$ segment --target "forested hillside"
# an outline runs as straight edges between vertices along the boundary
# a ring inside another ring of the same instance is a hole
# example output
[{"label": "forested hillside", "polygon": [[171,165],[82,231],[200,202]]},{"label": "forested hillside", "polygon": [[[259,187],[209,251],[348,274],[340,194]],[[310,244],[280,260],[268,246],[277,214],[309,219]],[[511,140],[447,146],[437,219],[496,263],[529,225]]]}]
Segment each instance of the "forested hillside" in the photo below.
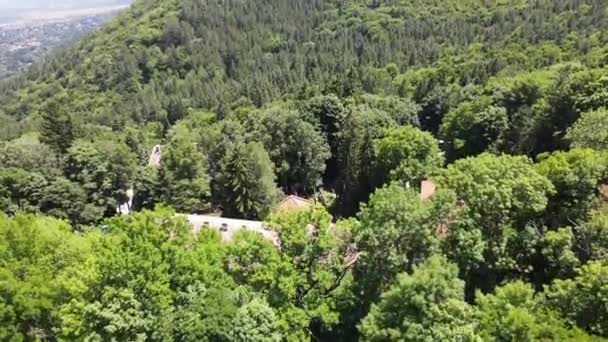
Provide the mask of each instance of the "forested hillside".
[{"label": "forested hillside", "polygon": [[[608,338],[608,6],[604,0],[139,0],[97,32],[33,65],[28,71],[0,83],[0,211],[0,311],[0,340],[17,341],[513,341],[597,341]],[[179,213],[213,213],[235,218],[262,220],[279,234],[280,246],[245,230],[226,242],[212,229],[195,234]],[[314,209],[275,212],[274,205],[289,193],[316,199]],[[420,184],[429,178],[438,189],[429,199],[420,199]],[[118,217],[117,207],[128,201],[132,189],[132,215]],[[150,150],[161,144],[161,165],[149,165]]]}]

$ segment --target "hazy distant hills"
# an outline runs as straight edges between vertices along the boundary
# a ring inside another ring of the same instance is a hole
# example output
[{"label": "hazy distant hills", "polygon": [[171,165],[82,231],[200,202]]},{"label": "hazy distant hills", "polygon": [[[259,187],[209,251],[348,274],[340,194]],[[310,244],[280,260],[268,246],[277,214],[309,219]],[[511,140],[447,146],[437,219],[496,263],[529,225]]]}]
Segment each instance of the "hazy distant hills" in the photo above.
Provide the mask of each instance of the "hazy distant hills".
[{"label": "hazy distant hills", "polygon": [[0,78],[8,76],[24,68],[46,52],[60,45],[71,41],[92,30],[103,23],[121,9],[129,4],[131,0],[25,0],[21,1],[7,0],[0,0]]}]

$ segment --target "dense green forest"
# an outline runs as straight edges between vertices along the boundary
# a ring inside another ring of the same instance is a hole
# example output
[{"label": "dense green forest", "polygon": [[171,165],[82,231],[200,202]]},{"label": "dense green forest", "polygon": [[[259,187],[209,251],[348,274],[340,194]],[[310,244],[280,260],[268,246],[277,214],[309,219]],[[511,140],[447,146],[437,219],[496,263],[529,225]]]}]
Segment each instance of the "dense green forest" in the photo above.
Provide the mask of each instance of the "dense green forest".
[{"label": "dense green forest", "polygon": [[[0,319],[0,341],[600,341],[608,338],[608,3],[599,0],[139,0],[104,27],[30,67],[26,72],[0,83]],[[212,228],[195,233],[181,214],[215,212],[228,217],[262,220],[279,234],[279,247],[254,232],[242,231],[226,242]],[[314,209],[275,212],[274,205],[289,193],[316,199]],[[431,178],[438,190],[428,199],[420,199],[421,182]],[[149,166],[150,152],[155,145],[163,146],[160,166]],[[120,216],[116,208],[127,201],[132,188],[132,214]]]}]

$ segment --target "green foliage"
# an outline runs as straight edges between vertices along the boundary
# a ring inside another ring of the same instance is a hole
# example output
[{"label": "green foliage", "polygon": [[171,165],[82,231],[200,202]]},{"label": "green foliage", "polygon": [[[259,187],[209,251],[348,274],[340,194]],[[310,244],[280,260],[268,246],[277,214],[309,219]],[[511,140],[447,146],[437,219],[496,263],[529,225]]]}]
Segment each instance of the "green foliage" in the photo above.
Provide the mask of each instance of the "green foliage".
[{"label": "green foliage", "polygon": [[40,127],[40,138],[42,142],[50,146],[56,153],[65,153],[71,145],[74,138],[74,131],[70,115],[65,110],[61,104],[56,102],[52,102],[45,108],[41,118],[42,120]]},{"label": "green foliage", "polygon": [[[331,218],[322,208],[273,214],[271,222],[279,234],[281,248],[257,232],[238,231],[227,244],[221,241],[218,233],[207,228],[194,235],[189,224],[170,210],[158,208],[154,210],[107,220],[100,228],[83,233],[73,233],[67,223],[48,218],[18,214],[11,218],[0,217],[0,320],[0,334],[3,340],[143,340],[219,341],[300,340],[314,336],[322,340],[332,340],[332,333],[346,333],[339,326],[353,320],[343,315],[359,315],[351,308],[373,298],[360,291],[360,283],[373,280],[373,267],[368,269],[367,278],[359,277],[363,268],[370,265],[367,249],[355,250],[350,231],[370,222],[363,213],[361,224],[351,220],[331,223]],[[419,256],[412,268],[402,267],[382,289],[383,293],[358,325],[362,340],[550,340],[591,340],[586,335],[567,324],[574,324],[595,334],[604,335],[602,318],[603,264],[592,262],[581,268],[576,279],[557,280],[546,291],[546,302],[527,285],[519,282],[497,288],[495,294],[478,295],[475,306],[464,302],[465,284],[458,276],[458,269],[443,256],[434,255],[429,257]],[[441,192],[434,195],[432,202],[410,201],[420,207],[414,211],[398,210],[414,217],[438,217],[451,211],[452,196]],[[372,200],[377,210],[380,193],[391,188],[379,190]],[[398,255],[388,255],[384,262],[392,263]],[[552,246],[560,246],[559,239],[551,238]],[[357,269],[351,274],[355,262]]]},{"label": "green foliage", "polygon": [[238,217],[250,219],[256,219],[265,218],[277,200],[278,190],[274,182],[274,174],[273,165],[268,155],[260,143],[235,143],[226,153],[221,163],[220,169],[221,175],[217,180],[224,199],[222,205],[225,215],[232,217]]},{"label": "green foliage", "polygon": [[568,225],[585,218],[588,211],[596,205],[599,187],[606,177],[607,160],[605,156],[593,150],[587,149],[574,149],[567,152],[558,152],[548,155],[540,155],[536,170],[549,179],[557,191],[551,197],[548,209],[548,222],[551,226]]},{"label": "green foliage", "polygon": [[9,168],[19,168],[29,172],[37,172],[49,176],[53,176],[61,174],[59,158],[55,154],[48,145],[40,143],[37,137],[28,135],[18,139],[6,142],[0,142],[0,167]]},{"label": "green foliage", "polygon": [[304,120],[297,111],[279,107],[273,107],[262,110],[259,114],[253,113],[254,122],[250,128],[258,140],[262,142],[275,165],[278,181],[284,191],[291,191],[309,193],[313,192],[325,170],[325,161],[330,158],[329,148],[325,139],[313,124]]},{"label": "green foliage", "polygon": [[592,339],[576,329],[569,330],[566,323],[543,305],[542,299],[535,295],[533,288],[529,285],[520,281],[516,281],[496,288],[494,294],[477,294],[476,302],[479,309],[479,330],[484,341],[584,341]]},{"label": "green foliage", "polygon": [[335,95],[327,95],[323,96],[318,96],[310,98],[303,106],[302,112],[306,115],[311,116],[310,120],[319,124],[321,130],[325,135],[331,150],[331,154],[335,156],[337,152],[338,140],[338,134],[341,130],[346,116],[346,110],[340,98]]},{"label": "green foliage", "polygon": [[464,300],[464,283],[458,279],[458,271],[455,265],[449,263],[442,257],[433,256],[423,263],[415,267],[411,274],[400,274],[396,284],[383,294],[379,303],[374,305],[359,327],[362,337],[362,341],[432,341],[436,340],[449,341],[482,341],[477,332],[477,322],[475,318],[474,311]]},{"label": "green foliage", "polygon": [[0,209],[8,214],[14,214],[19,211],[30,212],[36,211],[39,208],[40,202],[45,195],[44,190],[47,185],[45,180],[42,175],[35,173],[30,173],[22,169],[14,168],[0,168]]},{"label": "green foliage", "polygon": [[324,180],[327,181],[337,178],[338,154],[340,147],[340,135],[347,116],[347,111],[341,99],[333,95],[316,96],[309,99],[303,104],[300,110],[302,114],[305,118],[310,116],[310,121],[318,125],[328,144],[330,155],[329,159],[327,160]]},{"label": "green foliage", "polygon": [[234,318],[232,323],[233,327],[231,337],[232,341],[245,342],[276,342],[281,341],[281,335],[278,328],[275,312],[267,304],[260,300],[255,299],[239,309]]},{"label": "green foliage", "polygon": [[565,317],[569,323],[574,324],[592,334],[596,334],[604,337],[608,336],[608,319],[606,309],[606,293],[608,290],[608,268],[603,262],[591,262],[577,269],[577,276],[572,279],[561,280],[557,280],[550,286],[546,290],[547,301],[550,306],[561,313]]},{"label": "green foliage", "polygon": [[473,216],[484,229],[496,229],[501,225],[513,223],[525,223],[530,219],[544,210],[548,202],[547,196],[554,192],[553,187],[547,178],[537,173],[527,158],[502,155],[483,154],[479,157],[462,159],[449,166],[444,174],[439,180],[441,185],[454,190],[458,198],[462,200]]},{"label": "green foliage", "polygon": [[[546,70],[542,69],[526,73],[522,73],[512,77],[504,77],[492,79],[479,89],[477,94],[470,100],[461,103],[446,114],[442,122],[439,134],[445,141],[447,146],[448,159],[453,160],[467,156],[479,154],[487,150],[517,154],[533,155],[538,151],[555,148],[560,144],[563,133],[556,127],[551,127],[551,114],[546,114],[555,108],[547,102],[552,95],[551,85],[558,83],[553,79],[555,73],[554,69]],[[560,123],[563,124],[564,118],[560,118]]]},{"label": "green foliage", "polygon": [[105,233],[94,240],[95,257],[91,261],[92,268],[88,272],[84,266],[74,265],[83,269],[72,276],[74,284],[66,289],[71,291],[72,299],[63,303],[59,310],[63,319],[60,331],[65,339],[169,340],[173,337],[193,341],[227,339],[230,329],[230,323],[237,307],[232,299],[230,282],[219,261],[218,248],[219,239],[207,239],[202,235],[197,239],[184,219],[177,217],[171,211],[159,210],[155,212],[145,212],[125,218],[116,218],[106,222]]},{"label": "green foliage", "polygon": [[339,212],[344,215],[353,215],[357,212],[361,202],[366,202],[376,186],[375,172],[374,167],[375,162],[374,141],[383,137],[387,128],[397,126],[389,114],[383,111],[373,109],[364,105],[358,105],[350,108],[350,112],[344,122],[342,129],[339,134],[338,168],[340,172],[337,181],[337,191]]},{"label": "green foliage", "polygon": [[[81,316],[79,333],[81,338],[102,339],[110,339],[114,336],[119,339],[142,340],[153,338],[163,340],[169,335],[172,292],[168,287],[170,279],[169,265],[165,258],[171,251],[168,247],[172,244],[177,244],[187,232],[187,225],[178,219],[172,219],[165,213],[154,214],[145,213],[126,218],[117,218],[107,222],[107,229],[113,234],[100,238],[97,242],[96,276],[89,285],[87,290],[80,299],[81,303],[71,302],[67,304],[70,310],[75,310]],[[169,229],[173,229],[176,236],[176,241],[170,241]]]},{"label": "green foliage", "polygon": [[132,186],[132,182],[134,170],[135,157],[124,144],[107,141],[98,141],[94,144],[82,141],[77,141],[67,150],[64,172],[69,179],[80,184],[87,194],[88,203],[99,207],[102,212],[115,212],[117,207],[128,200],[127,189]]},{"label": "green foliage", "polygon": [[578,243],[577,238],[570,227],[547,231],[543,236],[541,242],[541,253],[545,260],[544,265],[550,272],[555,273],[551,276],[567,276],[572,275],[574,268],[580,264],[578,249]]},{"label": "green foliage", "polygon": [[78,225],[94,223],[102,218],[104,213],[104,208],[88,202],[87,192],[77,183],[64,178],[57,178],[45,188],[40,203],[40,210],[51,215],[59,218],[66,219],[74,223],[78,228]]},{"label": "green foliage", "polygon": [[209,208],[210,190],[210,180],[208,175],[206,166],[207,162],[205,155],[199,152],[190,132],[185,128],[181,126],[176,126],[174,131],[171,132],[168,144],[164,147],[160,171],[160,181],[162,185],[161,199],[163,203],[170,204],[177,210],[183,212],[199,212]]},{"label": "green foliage", "polygon": [[435,175],[442,166],[443,160],[436,142],[431,134],[423,132],[411,126],[402,127],[388,130],[383,138],[374,142],[375,153],[376,155],[377,175],[381,184],[391,181],[396,181],[402,184],[410,184],[417,187],[421,181],[425,178]]},{"label": "green foliage", "polygon": [[[490,4],[478,0],[464,6],[455,0],[439,5],[436,1],[406,2],[377,1],[309,2],[298,0],[258,4],[211,2],[203,6],[195,0],[138,1],[97,32],[34,65],[30,71],[0,84],[0,115],[7,140],[39,130],[44,145],[62,153],[77,139],[124,142],[143,165],[151,145],[173,141],[177,125],[186,126],[203,157],[202,168],[212,179],[200,175],[187,181],[166,171],[158,180],[164,192],[145,206],[156,202],[175,203],[180,211],[204,211],[221,202],[218,193],[210,194],[207,183],[214,184],[222,148],[214,151],[225,118],[240,122],[245,131],[229,133],[250,142],[262,142],[275,166],[279,185],[287,193],[313,194],[320,186],[337,192],[336,212],[352,217],[377,186],[373,170],[372,141],[383,137],[385,128],[410,124],[440,135],[449,161],[488,150],[531,155],[567,147],[563,135],[582,113],[596,111],[608,102],[605,89],[605,11],[597,1],[565,0],[556,5],[546,2],[534,5],[519,1]],[[30,160],[9,165],[39,172],[41,156],[29,155]]]},{"label": "green foliage", "polygon": [[[438,182],[443,186],[453,190],[461,203],[462,215],[448,226],[449,254],[456,260],[465,264],[460,265],[463,270],[472,269],[468,276],[480,277],[476,280],[470,279],[469,286],[480,286],[485,289],[491,289],[502,277],[510,272],[531,273],[531,264],[538,238],[535,223],[549,203],[549,196],[554,193],[554,188],[548,179],[536,172],[533,166],[527,158],[503,155],[499,156],[486,153],[477,157],[462,159],[449,166]],[[483,250],[482,254],[471,254],[472,250]],[[476,267],[472,267],[475,262],[479,262]]]},{"label": "green foliage", "polygon": [[19,214],[12,218],[0,217],[0,309],[0,339],[7,341],[32,341],[52,338],[57,322],[54,314],[57,306],[65,300],[62,295],[60,278],[74,265],[85,261],[90,252],[90,246],[86,238],[72,233],[68,224],[55,219]]},{"label": "green foliage", "polygon": [[504,134],[508,127],[508,121],[507,112],[505,108],[492,105],[491,100],[487,97],[482,97],[473,102],[466,102],[460,105],[448,113],[443,120],[440,132],[440,136],[444,139],[449,142],[448,157],[453,160],[466,156],[479,154],[488,149],[498,149]]},{"label": "green foliage", "polygon": [[576,237],[576,244],[578,248],[575,249],[580,260],[584,262],[591,260],[608,260],[608,214],[604,211],[599,211],[597,212],[592,212],[591,217],[585,222],[583,222],[574,228],[574,232]]},{"label": "green foliage", "polygon": [[582,114],[581,116],[568,131],[567,137],[571,142],[574,147],[591,148],[599,150],[604,150],[608,149],[608,135],[605,134],[608,130],[608,110],[601,108],[600,109]]},{"label": "green foliage", "polygon": [[436,234],[437,226],[447,214],[447,210],[440,201],[422,203],[417,192],[392,184],[378,190],[372,195],[368,204],[363,207],[359,215],[360,222],[354,234],[357,247],[361,254],[355,270],[358,279],[358,285],[365,289],[366,293],[365,299],[373,301],[387,286],[391,284],[398,273],[409,271],[417,263],[425,259],[437,249],[439,241]]},{"label": "green foliage", "polygon": [[134,177],[134,186],[133,184],[134,195],[132,201],[132,209],[138,211],[145,209],[153,209],[156,204],[160,203],[160,198],[162,191],[160,188],[159,172],[158,168],[147,166],[145,167],[141,167],[136,170]]},{"label": "green foliage", "polygon": [[283,286],[290,285],[284,281],[291,274],[288,272],[284,273],[284,270],[290,271],[286,260],[282,258],[280,253],[272,242],[260,235],[256,233],[245,231],[239,231],[234,235],[233,239],[227,247],[226,256],[226,264],[225,269],[233,278],[237,284],[250,287],[253,291],[258,292],[265,291],[269,303],[273,305],[279,305],[289,298]]},{"label": "green foliage", "polygon": [[[0,340],[217,341],[246,340],[330,341],[381,340],[586,340],[580,330],[605,338],[604,268],[608,245],[605,205],[605,122],[608,103],[608,21],[603,0],[524,1],[436,0],[257,1],[139,0],[98,31],[36,63],[27,71],[0,84],[0,209],[12,218],[0,216]],[[322,208],[272,213],[263,236],[254,231],[236,231],[229,242],[208,226],[195,235],[183,217],[168,209],[147,210],[162,202],[182,214],[224,210],[226,215],[258,219],[272,212],[278,185],[284,192],[316,196],[320,188],[336,195],[332,216]],[[415,190],[426,176],[433,176],[439,190],[423,202]],[[134,195],[131,216],[113,218],[132,190]],[[147,165],[151,147],[163,146],[159,167]],[[72,233],[66,223],[19,212],[39,212],[70,221]],[[517,282],[495,287],[508,279],[528,279],[532,285]],[[443,170],[443,152],[451,165]],[[537,166],[528,159],[538,155]]]},{"label": "green foliage", "polygon": [[394,121],[399,125],[410,125],[416,127],[420,126],[418,117],[417,115],[420,109],[416,103],[407,98],[402,98],[395,96],[382,96],[367,94],[363,94],[359,100],[363,104],[367,105],[371,108],[383,111],[389,114]]},{"label": "green foliage", "polygon": [[354,221],[339,221],[333,224],[330,216],[323,208],[313,208],[293,211],[282,211],[270,216],[270,222],[277,230],[281,243],[281,252],[283,260],[288,262],[291,274],[287,284],[281,285],[290,301],[280,309],[281,318],[288,324],[284,329],[290,333],[289,339],[300,339],[307,335],[306,330],[310,325],[316,330],[322,327],[330,328],[338,323],[338,313],[335,306],[335,294],[347,287],[353,255],[351,236],[351,232]]},{"label": "green foliage", "polygon": [[174,321],[176,325],[174,328],[174,338],[184,341],[231,341],[233,334],[232,321],[238,318],[237,304],[233,294],[229,289],[215,288],[207,289],[203,284],[196,282],[192,285],[189,285],[185,290],[177,293],[175,299],[177,303]]}]

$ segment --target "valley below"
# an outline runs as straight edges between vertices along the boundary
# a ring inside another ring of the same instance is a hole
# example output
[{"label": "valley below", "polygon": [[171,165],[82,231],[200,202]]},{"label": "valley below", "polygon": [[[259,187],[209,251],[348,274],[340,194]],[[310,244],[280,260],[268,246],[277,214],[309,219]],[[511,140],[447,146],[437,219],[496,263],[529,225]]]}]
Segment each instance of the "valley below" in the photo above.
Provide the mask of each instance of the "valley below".
[{"label": "valley below", "polygon": [[12,75],[19,71],[23,70],[36,60],[58,47],[66,45],[106,22],[114,15],[128,6],[128,1],[117,1],[111,2],[107,1],[103,3],[94,3],[89,7],[67,8],[58,3],[51,6],[34,6],[23,8],[15,8],[1,11],[0,18],[0,78],[4,78]]}]

